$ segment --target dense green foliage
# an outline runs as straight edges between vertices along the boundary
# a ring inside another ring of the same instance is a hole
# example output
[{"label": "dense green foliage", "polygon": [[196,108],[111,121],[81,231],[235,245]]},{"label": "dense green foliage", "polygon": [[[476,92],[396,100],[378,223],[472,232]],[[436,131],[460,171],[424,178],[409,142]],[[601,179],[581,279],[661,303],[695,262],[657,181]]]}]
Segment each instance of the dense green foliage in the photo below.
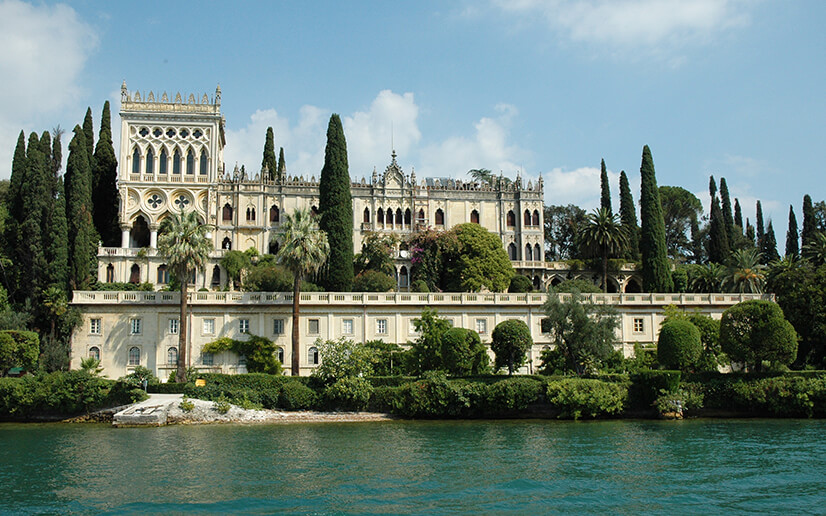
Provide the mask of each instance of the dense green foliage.
[{"label": "dense green foliage", "polygon": [[118,217],[119,197],[116,184],[118,164],[112,141],[110,106],[109,101],[106,101],[103,107],[99,135],[93,158],[94,165],[92,169],[93,177],[92,183],[93,187],[92,196],[94,211],[93,215],[95,227],[100,236],[101,240],[105,246],[119,246],[120,233],[118,223]]},{"label": "dense green foliage", "polygon": [[327,234],[330,251],[322,284],[327,291],[351,291],[354,277],[353,264],[354,253],[353,246],[353,220],[351,190],[346,143],[339,115],[333,113],[328,126],[324,165],[321,172],[319,184],[319,207],[320,217],[319,228]]},{"label": "dense green foliage", "polygon": [[786,365],[791,363],[796,357],[798,336],[793,326],[785,319],[782,309],[776,304],[769,301],[753,300],[740,303],[726,310],[723,315],[720,327],[720,345],[733,361],[743,363],[757,371],[762,370],[764,361]]},{"label": "dense green foliage", "polygon": [[730,254],[730,245],[726,228],[718,198],[714,197],[712,200],[711,215],[709,226],[709,234],[707,244],[707,252],[710,262],[721,264],[725,263],[728,259]]},{"label": "dense green foliage", "polygon": [[668,255],[673,258],[685,257],[691,253],[690,248],[691,243],[689,239],[688,231],[692,222],[696,220],[702,212],[702,203],[694,194],[683,188],[674,186],[660,186],[658,190],[662,209]]},{"label": "dense green foliage", "polygon": [[797,222],[793,207],[794,206],[790,205],[788,220],[788,227],[786,235],[785,254],[786,257],[792,257],[797,258],[800,256],[799,235]]},{"label": "dense green foliage", "polygon": [[355,255],[354,262],[355,273],[358,275],[365,271],[374,271],[389,275],[394,274],[394,266],[393,251],[398,242],[398,237],[392,234],[384,234],[379,232],[369,231],[364,234],[362,241],[362,247],[361,252]]},{"label": "dense green foliage", "polygon": [[319,351],[320,364],[313,372],[313,376],[319,379],[326,384],[331,384],[343,379],[369,376],[373,375],[373,364],[371,358],[371,349],[365,345],[344,337],[334,340],[326,340],[316,339],[315,344]]},{"label": "dense green foliage", "polygon": [[527,352],[533,344],[530,330],[524,321],[516,319],[510,319],[497,324],[492,333],[492,341],[490,346],[495,355],[495,361],[494,368],[498,370],[507,366],[509,376],[525,362]]},{"label": "dense green foliage", "polygon": [[235,250],[231,250],[225,252],[219,263],[226,272],[230,289],[237,288],[241,285],[241,277],[244,270],[249,268],[251,264],[249,256],[243,252]]},{"label": "dense green foliage", "polygon": [[427,371],[443,370],[442,356],[443,336],[451,327],[449,321],[439,317],[437,311],[431,308],[425,308],[420,318],[414,321],[414,329],[420,335],[411,345],[410,353],[411,359],[411,371],[415,374],[421,374]]},{"label": "dense green foliage", "polygon": [[36,369],[40,350],[40,341],[38,333],[27,331],[4,330],[0,332],[0,376],[5,376],[11,368],[18,367],[23,368],[24,371],[32,371]]},{"label": "dense green foliage", "polygon": [[82,129],[77,125],[74,130],[74,136],[69,145],[69,153],[64,183],[69,234],[69,263],[70,271],[69,278],[70,288],[78,290],[88,289],[94,278],[91,272],[97,270],[96,254],[97,236],[93,223],[91,171],[87,154],[87,142]]},{"label": "dense green foliage", "polygon": [[489,359],[486,349],[477,333],[472,330],[461,328],[449,328],[442,336],[442,346],[441,350],[442,368],[447,374],[458,376],[474,376],[490,373]]},{"label": "dense green foliage", "polygon": [[600,209],[606,211],[609,215],[613,215],[611,200],[610,185],[604,158],[601,161],[600,190],[601,190],[600,205]]},{"label": "dense green foliage", "polygon": [[815,210],[810,195],[806,194],[803,199],[803,206],[802,210],[803,216],[801,239],[801,248],[810,245],[814,242],[815,235],[818,231]]},{"label": "dense green foliage", "polygon": [[627,235],[617,216],[611,214],[609,210],[603,207],[588,215],[586,224],[580,231],[580,242],[585,256],[601,258],[602,280],[602,286],[603,292],[607,292],[608,284],[608,261],[609,257],[623,254],[628,244]]},{"label": "dense green foliage", "polygon": [[643,289],[647,292],[670,292],[673,288],[670,272],[670,265],[667,258],[667,250],[664,223],[652,156],[649,148],[646,144],[643,149],[641,168],[641,195],[640,199],[642,224],[640,236],[640,247],[642,262]]},{"label": "dense green foliage", "polygon": [[628,242],[626,258],[636,260],[639,256],[639,227],[637,221],[636,210],[627,176],[624,170],[620,173],[620,184],[619,188],[620,198],[620,220],[628,238]]},{"label": "dense green foliage", "polygon": [[667,369],[678,369],[682,371],[693,370],[700,358],[703,350],[700,331],[690,322],[686,320],[673,320],[663,324],[660,329],[657,346],[657,361]]},{"label": "dense green foliage", "polygon": [[547,252],[547,259],[556,260],[574,259],[579,257],[578,236],[586,220],[586,211],[577,206],[570,204],[566,206],[544,206],[544,239],[551,248]]},{"label": "dense green foliage", "polygon": [[274,147],[274,136],[272,127],[268,127],[266,131],[266,138],[263,152],[262,165],[261,163],[262,172],[267,174],[266,178],[272,180],[276,178],[278,172]]},{"label": "dense green foliage", "polygon": [[357,275],[354,280],[352,290],[355,292],[386,292],[396,290],[396,280],[391,276],[385,273],[373,270],[365,270]]},{"label": "dense green foliage", "polygon": [[281,364],[275,355],[278,346],[270,340],[264,337],[249,334],[247,340],[237,340],[224,337],[215,340],[204,345],[203,351],[209,353],[220,353],[227,350],[246,357],[246,369],[251,373],[265,373],[275,375],[281,374]]},{"label": "dense green foliage", "polygon": [[826,266],[817,266],[805,261],[788,262],[788,267],[776,267],[770,271],[768,282],[768,290],[775,293],[777,302],[800,336],[800,344],[796,362],[799,364],[810,363],[822,366],[826,357]]},{"label": "dense green foliage", "polygon": [[521,274],[516,274],[510,279],[510,284],[508,288],[508,293],[525,293],[533,291],[533,284],[530,278]]}]

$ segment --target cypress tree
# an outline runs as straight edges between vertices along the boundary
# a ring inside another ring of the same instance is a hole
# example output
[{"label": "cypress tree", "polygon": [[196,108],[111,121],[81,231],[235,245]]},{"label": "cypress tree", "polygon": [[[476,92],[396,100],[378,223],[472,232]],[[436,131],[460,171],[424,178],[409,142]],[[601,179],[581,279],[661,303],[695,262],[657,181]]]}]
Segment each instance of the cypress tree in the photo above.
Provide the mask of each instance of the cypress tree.
[{"label": "cypress tree", "polygon": [[798,227],[792,204],[790,206],[788,221],[788,227],[786,237],[785,256],[797,258],[800,256]]},{"label": "cypress tree", "polygon": [[283,147],[280,147],[277,167],[277,179],[280,181],[284,181],[285,177],[286,170],[286,166]]},{"label": "cypress tree", "polygon": [[761,263],[767,265],[772,262],[779,259],[775,234],[771,220],[769,220],[765,234],[762,243],[762,248],[760,249],[761,257]]},{"label": "cypress tree", "polygon": [[710,221],[709,226],[708,249],[708,257],[710,262],[721,264],[727,262],[730,252],[730,245],[718,197],[714,196],[712,202]]},{"label": "cypress tree", "polygon": [[330,250],[324,284],[327,291],[351,291],[354,276],[353,263],[354,256],[353,245],[353,220],[351,190],[351,182],[349,174],[346,142],[339,114],[333,114],[330,119],[327,132],[327,140],[324,165],[320,175],[319,192],[320,229],[326,232],[330,247]]},{"label": "cypress tree", "polygon": [[266,133],[266,138],[263,153],[262,166],[262,170],[266,169],[268,174],[268,179],[276,179],[277,169],[276,159],[274,151],[274,136],[272,127],[268,127]]},{"label": "cypress tree", "polygon": [[639,259],[639,229],[632,194],[626,173],[621,170],[619,187],[620,197],[620,217],[622,226],[625,228],[628,235],[628,259]]},{"label": "cypress tree", "polygon": [[732,213],[732,206],[725,178],[720,178],[720,188],[721,206],[723,218],[728,236],[729,243],[734,244],[735,240],[734,219]]},{"label": "cypress tree", "polygon": [[752,246],[755,246],[755,241],[756,239],[754,227],[751,225],[748,219],[746,219],[746,236],[747,240],[751,243]]},{"label": "cypress tree", "polygon": [[611,201],[610,188],[607,171],[604,159],[601,159],[601,208],[608,211],[609,215],[613,214],[612,210]]},{"label": "cypress tree", "polygon": [[84,119],[83,126],[84,135],[86,140],[86,148],[87,158],[89,161],[89,166],[90,170],[94,170],[94,160],[93,156],[94,150],[94,134],[92,112],[90,107],[87,107],[87,111]]},{"label": "cypress tree", "polygon": [[643,287],[648,292],[669,292],[673,290],[673,286],[669,262],[667,258],[667,251],[665,235],[665,227],[656,179],[653,161],[649,147],[644,145],[640,172],[641,176],[641,223],[640,248],[643,265]]},{"label": "cypress tree", "polygon": [[805,248],[807,245],[811,245],[814,241],[817,230],[817,225],[815,213],[811,197],[806,193],[803,200],[803,217],[801,239],[801,248]]},{"label": "cypress tree", "polygon": [[713,174],[711,177],[710,175],[709,186],[709,190],[710,198],[712,199],[716,196],[717,192],[717,185],[715,181]]},{"label": "cypress tree", "polygon": [[22,217],[22,197],[21,199],[22,186],[25,180],[26,170],[26,157],[25,134],[21,129],[15,149],[13,157],[8,196],[8,202],[10,214],[15,221],[20,222]]},{"label": "cypress tree", "polygon": [[54,209],[50,210],[47,222],[48,231],[46,235],[48,240],[45,250],[47,263],[46,278],[47,287],[56,287],[67,291],[69,274],[68,259],[69,246],[68,237],[68,228],[66,216],[66,202],[62,179],[58,177],[55,188]]},{"label": "cypress tree", "polygon": [[92,268],[96,266],[95,247],[95,232],[92,217],[91,171],[89,167],[89,160],[86,154],[87,148],[84,131],[80,126],[76,126],[73,131],[74,135],[70,143],[66,174],[66,190],[65,194],[69,235],[69,283],[71,289],[80,290],[88,288],[94,280],[91,274]]},{"label": "cypress tree", "polygon": [[[92,205],[94,226],[104,246],[112,247],[119,245],[118,207],[119,203],[119,197],[116,184],[117,178],[117,160],[112,141],[110,105],[108,100],[103,105],[99,137],[93,159],[94,164],[92,182]],[[66,187],[68,193],[68,183]]]},{"label": "cypress tree", "polygon": [[762,249],[763,243],[762,243],[764,236],[764,225],[762,209],[761,201],[757,199],[756,204],[756,245],[758,250]]},{"label": "cypress tree", "polygon": [[[49,198],[52,189],[49,183],[51,154],[44,156],[37,134],[33,132],[29,137],[26,156],[26,179],[21,189],[22,205],[22,218],[20,228],[20,235],[25,237],[19,240],[18,252],[16,265],[20,273],[20,292],[24,299],[34,300],[45,286],[44,277],[46,266],[46,259],[43,245],[44,241],[43,229],[44,225],[44,215],[52,207]],[[51,140],[44,143],[50,151]]]},{"label": "cypress tree", "polygon": [[704,250],[703,234],[700,230],[698,218],[695,216],[690,218],[690,229],[692,257],[693,262],[699,264],[704,262],[706,254]]},{"label": "cypress tree", "polygon": [[742,215],[742,211],[739,203],[739,199],[735,198],[734,213],[734,222],[735,226],[740,228],[741,235],[744,228]]},{"label": "cypress tree", "polygon": [[57,178],[62,167],[62,138],[63,130],[59,125],[52,130],[53,142],[51,157],[52,161],[52,172],[54,177]]}]

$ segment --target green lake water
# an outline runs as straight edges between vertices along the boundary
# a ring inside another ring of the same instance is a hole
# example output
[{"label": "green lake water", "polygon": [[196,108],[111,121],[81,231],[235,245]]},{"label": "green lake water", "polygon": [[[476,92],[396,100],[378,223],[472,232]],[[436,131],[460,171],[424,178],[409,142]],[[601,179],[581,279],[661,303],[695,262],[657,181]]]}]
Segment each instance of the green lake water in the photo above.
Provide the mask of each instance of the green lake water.
[{"label": "green lake water", "polygon": [[0,512],[5,513],[292,513],[444,514],[649,513],[826,513],[826,420],[734,420],[561,422],[531,421],[403,421],[360,423],[183,426],[123,429],[84,424],[0,424]]}]

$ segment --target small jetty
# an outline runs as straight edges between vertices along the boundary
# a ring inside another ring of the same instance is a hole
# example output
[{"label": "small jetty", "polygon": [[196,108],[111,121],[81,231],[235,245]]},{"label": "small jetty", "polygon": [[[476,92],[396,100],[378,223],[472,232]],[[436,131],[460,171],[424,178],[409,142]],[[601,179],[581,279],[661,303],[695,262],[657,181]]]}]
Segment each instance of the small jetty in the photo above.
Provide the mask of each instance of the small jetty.
[{"label": "small jetty", "polygon": [[113,415],[113,426],[120,427],[145,426],[162,426],[167,424],[169,411],[172,406],[180,403],[183,395],[177,394],[150,394],[149,398],[142,402],[131,405]]}]

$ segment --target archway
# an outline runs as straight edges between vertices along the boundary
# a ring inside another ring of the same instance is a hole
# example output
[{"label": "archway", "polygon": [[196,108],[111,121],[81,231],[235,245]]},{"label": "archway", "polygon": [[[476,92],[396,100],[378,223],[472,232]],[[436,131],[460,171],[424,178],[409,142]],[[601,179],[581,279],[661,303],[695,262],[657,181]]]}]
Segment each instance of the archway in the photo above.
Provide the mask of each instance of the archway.
[{"label": "archway", "polygon": [[632,277],[626,282],[624,290],[625,293],[641,293],[642,289],[640,284],[637,279]]},{"label": "archway", "polygon": [[129,283],[137,284],[141,282],[141,272],[139,264],[133,264],[131,268],[130,274],[130,278]]},{"label": "archway", "polygon": [[139,215],[134,221],[130,233],[130,247],[139,248],[148,247],[150,244],[150,231],[147,222],[143,215]]}]

